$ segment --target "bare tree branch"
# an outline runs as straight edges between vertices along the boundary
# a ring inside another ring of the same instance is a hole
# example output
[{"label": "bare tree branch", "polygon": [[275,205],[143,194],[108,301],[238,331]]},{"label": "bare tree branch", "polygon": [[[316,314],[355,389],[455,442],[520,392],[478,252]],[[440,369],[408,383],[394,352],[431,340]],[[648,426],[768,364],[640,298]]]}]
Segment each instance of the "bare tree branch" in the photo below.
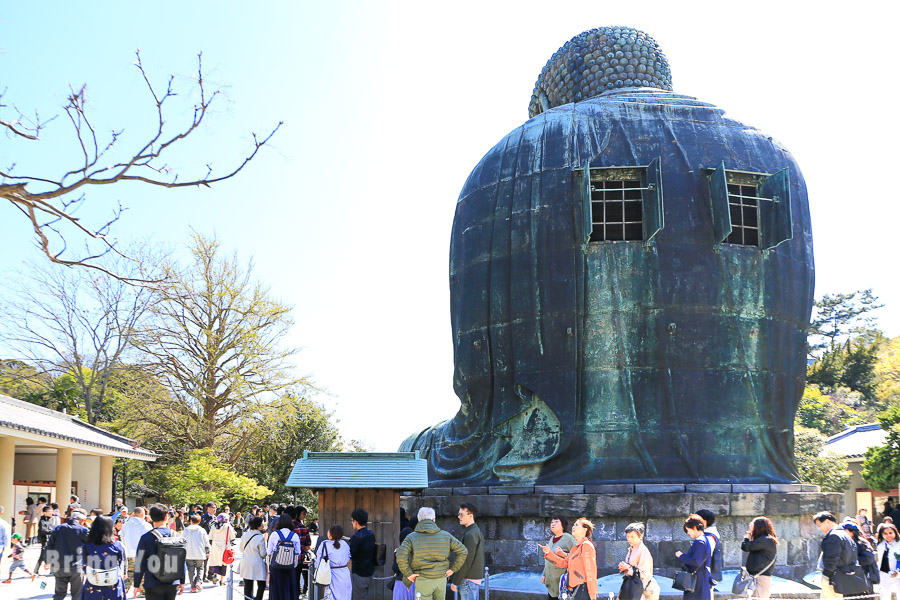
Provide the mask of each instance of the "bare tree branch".
[{"label": "bare tree branch", "polygon": [[[164,93],[154,86],[143,65],[139,50],[134,63],[145,83],[155,111],[156,126],[150,137],[132,151],[124,152],[128,159],[103,163],[107,153],[117,145],[123,130],[113,130],[105,144],[101,142],[87,110],[86,87],[71,88],[64,108],[80,151],[77,165],[56,178],[31,173],[21,174],[15,172],[14,166],[0,171],[0,197],[18,208],[30,222],[41,250],[50,261],[60,265],[89,267],[115,277],[120,277],[97,263],[97,259],[111,252],[123,256],[116,248],[116,242],[107,236],[124,211],[120,208],[109,220],[98,227],[85,224],[73,212],[75,206],[84,199],[83,190],[93,186],[104,186],[127,181],[133,181],[164,188],[207,187],[234,177],[246,167],[270,141],[281,125],[280,121],[264,138],[252,133],[253,142],[251,151],[236,165],[218,174],[206,163],[204,175],[183,180],[163,160],[168,150],[194,133],[202,124],[219,90],[209,91],[203,76],[202,54],[197,56],[197,85],[199,89],[199,101],[193,105],[193,115],[189,123],[178,129],[167,125],[166,101],[178,94],[174,89],[174,77],[169,76]],[[41,129],[53,119],[42,122],[36,114],[35,120],[27,119],[18,109],[12,107],[13,118],[0,119],[0,125],[10,137],[37,142]],[[98,250],[89,250],[80,256],[70,257],[67,235],[74,235],[85,241],[88,248],[93,242]],[[7,108],[0,93],[0,111]],[[73,200],[70,195],[80,191],[83,195]],[[134,283],[149,283],[142,280],[122,279]],[[58,238],[56,242],[51,241],[51,236]]]}]

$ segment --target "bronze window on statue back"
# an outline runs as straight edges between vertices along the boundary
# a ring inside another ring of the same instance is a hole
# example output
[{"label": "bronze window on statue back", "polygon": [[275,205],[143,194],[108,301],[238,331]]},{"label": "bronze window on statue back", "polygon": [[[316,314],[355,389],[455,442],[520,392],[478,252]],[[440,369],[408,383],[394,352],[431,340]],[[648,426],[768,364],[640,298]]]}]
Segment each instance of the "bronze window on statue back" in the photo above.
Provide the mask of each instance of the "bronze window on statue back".
[{"label": "bronze window on statue back", "polygon": [[730,183],[727,186],[728,193],[729,211],[731,216],[732,230],[724,241],[726,243],[759,247],[759,197],[757,185]]},{"label": "bronze window on statue back", "polygon": [[648,244],[664,226],[661,170],[659,158],[654,158],[648,166],[594,167],[586,166],[579,170],[581,190],[584,242],[641,241]]}]

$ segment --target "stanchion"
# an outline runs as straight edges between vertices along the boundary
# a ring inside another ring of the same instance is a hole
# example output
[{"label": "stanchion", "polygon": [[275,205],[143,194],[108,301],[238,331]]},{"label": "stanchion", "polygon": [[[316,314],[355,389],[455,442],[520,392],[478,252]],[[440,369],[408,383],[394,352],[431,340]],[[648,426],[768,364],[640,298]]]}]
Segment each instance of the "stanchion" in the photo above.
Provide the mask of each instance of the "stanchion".
[{"label": "stanchion", "polygon": [[485,567],[484,572],[485,600],[489,600],[489,571],[488,567]]},{"label": "stanchion", "polygon": [[226,593],[226,600],[233,600],[233,570],[232,565],[228,565],[228,573]]}]

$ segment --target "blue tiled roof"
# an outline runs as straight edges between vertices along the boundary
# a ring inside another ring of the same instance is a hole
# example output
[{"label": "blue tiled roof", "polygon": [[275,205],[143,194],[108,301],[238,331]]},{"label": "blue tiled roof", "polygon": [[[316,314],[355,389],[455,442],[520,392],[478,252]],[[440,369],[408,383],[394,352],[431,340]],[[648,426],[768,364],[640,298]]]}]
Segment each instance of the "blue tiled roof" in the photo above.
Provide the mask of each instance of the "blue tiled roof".
[{"label": "blue tiled roof", "polygon": [[868,448],[883,445],[886,438],[886,432],[882,430],[879,423],[873,423],[850,427],[839,433],[829,437],[823,448],[824,451],[832,451],[846,458],[855,458],[863,456]]},{"label": "blue tiled roof", "polygon": [[305,451],[302,459],[296,461],[287,482],[287,487],[300,487],[317,489],[338,488],[368,488],[409,490],[426,488],[428,484],[427,471],[427,462],[419,457],[419,452],[367,453],[351,453],[311,452]]}]

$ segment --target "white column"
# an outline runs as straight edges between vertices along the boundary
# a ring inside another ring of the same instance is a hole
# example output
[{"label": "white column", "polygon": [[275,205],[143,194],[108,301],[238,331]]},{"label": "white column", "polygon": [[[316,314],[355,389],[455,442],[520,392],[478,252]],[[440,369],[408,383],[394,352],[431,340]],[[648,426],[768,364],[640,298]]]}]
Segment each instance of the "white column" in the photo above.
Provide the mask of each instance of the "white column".
[{"label": "white column", "polygon": [[9,526],[15,511],[14,467],[15,455],[15,439],[11,437],[0,437],[0,503],[4,508],[4,519]]},{"label": "white column", "polygon": [[114,460],[112,456],[100,456],[100,470],[99,491],[100,499],[99,507],[103,509],[106,514],[112,512],[113,462]]},{"label": "white column", "polygon": [[69,448],[58,448],[57,453],[56,476],[56,496],[55,501],[59,504],[61,516],[64,512],[69,503],[69,497],[71,493],[72,479],[72,450]]}]

